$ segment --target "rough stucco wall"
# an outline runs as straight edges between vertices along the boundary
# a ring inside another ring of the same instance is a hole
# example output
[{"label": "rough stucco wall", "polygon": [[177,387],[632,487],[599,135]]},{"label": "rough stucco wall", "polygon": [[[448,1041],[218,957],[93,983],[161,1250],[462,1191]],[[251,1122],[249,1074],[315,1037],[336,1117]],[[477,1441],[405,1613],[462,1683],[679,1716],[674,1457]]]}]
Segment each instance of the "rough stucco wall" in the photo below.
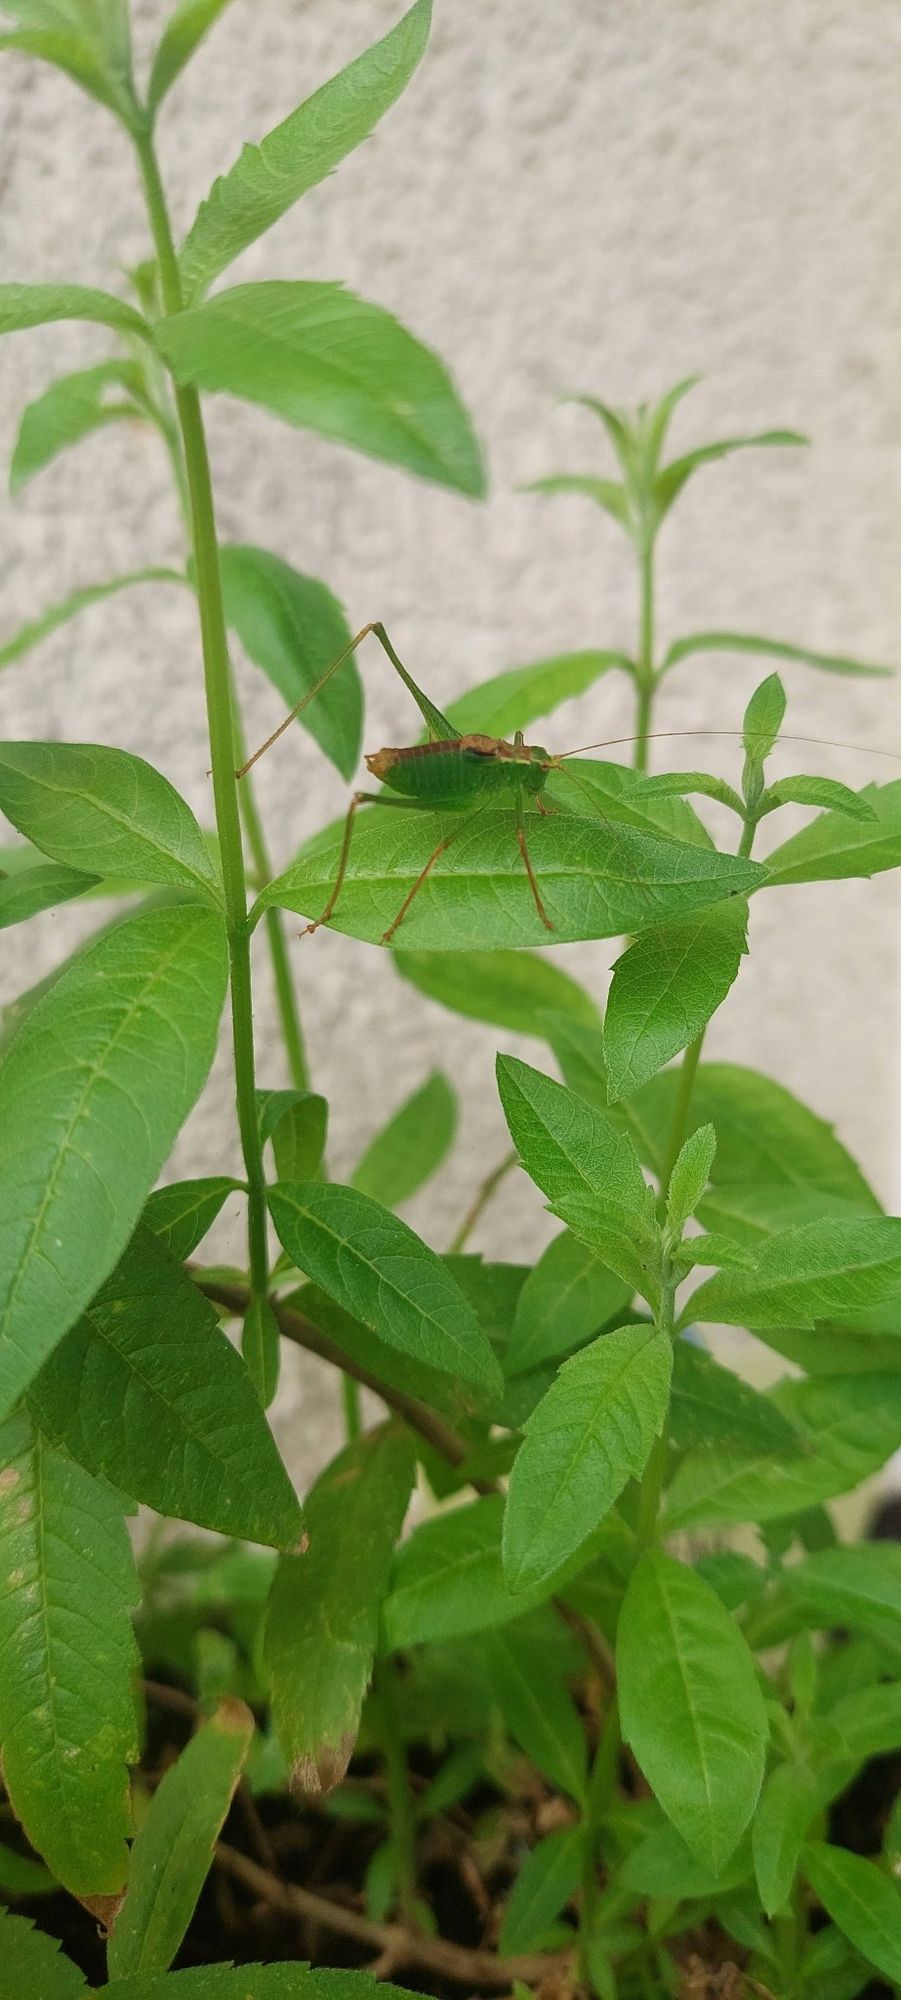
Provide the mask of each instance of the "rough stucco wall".
[{"label": "rough stucco wall", "polygon": [[[370,142],[235,266],[235,275],[338,277],[397,312],[450,362],[487,447],[494,493],[483,510],[221,400],[208,407],[222,530],[230,537],[260,541],[333,584],[355,625],[378,615],[438,701],[506,666],[583,644],[630,644],[635,596],[625,543],[586,504],[517,496],[516,484],[556,467],[592,469],[602,448],[590,416],[556,404],[567,389],[634,401],[693,371],[706,378],[679,416],[679,440],[784,422],[810,430],[815,452],[755,454],[700,474],[661,543],[661,638],[702,625],[756,628],[888,660],[899,653],[897,562],[901,216],[896,147],[901,17],[893,0],[520,0],[437,0],[433,43],[413,87]],[[838,1125],[886,1198],[895,1194],[898,893],[893,879],[776,892],[754,905],[753,957],[710,1037],[711,1052],[768,1067]],[[445,1015],[397,982],[387,957],[323,933],[294,952],[315,1076],[332,1101],[332,1167],[340,1175],[392,1107],[440,1061],[462,1093],[462,1145],[433,1189],[432,1238],[446,1241],[479,1175],[505,1144],[489,1070],[496,1037]],[[91,611],[0,682],[0,724],[5,734],[96,737],[148,755],[209,819],[200,675],[190,602],[162,589]],[[145,251],[145,231],[125,145],[107,117],[48,70],[8,58],[0,76],[3,276],[107,283]],[[396,0],[236,0],[170,101],[160,139],[176,217],[185,227],[213,175],[396,18]],[[72,584],[178,554],[178,521],[155,445],[106,431],[0,508],[0,631]],[[793,730],[901,748],[901,697],[892,685],[840,681],[789,670]],[[299,733],[262,767],[266,814],[277,855],[340,808],[345,791]],[[21,406],[60,369],[105,352],[102,332],[63,326],[4,344],[0,448],[8,453]],[[760,670],[755,663],[704,659],[683,668],[660,701],[659,727],[734,726]],[[227,1067],[223,1061],[172,1162],[178,1174],[219,1168],[235,1149]],[[64,910],[5,938],[2,981],[6,995],[35,979],[82,932],[84,913]],[[333,1389],[294,1359],[283,1399],[283,1436],[294,1456],[325,1451]],[[623,733],[632,722],[625,686],[609,681],[546,726],[552,746]],[[376,653],[366,659],[369,747],[408,737],[416,719]],[[544,1221],[529,1189],[509,1183],[493,1213],[496,1251],[530,1252]],[[817,768],[858,782],[897,774],[890,762],[799,746],[783,753],[782,769]],[[261,1081],[282,1081],[267,968],[261,957],[257,984]],[[275,696],[246,675],[248,735],[257,741],[279,717]],[[579,976],[601,985],[615,947],[595,944],[560,954]],[[137,0],[138,45],[148,48],[165,10],[162,0]],[[717,744],[711,760],[734,771],[735,749]]]}]

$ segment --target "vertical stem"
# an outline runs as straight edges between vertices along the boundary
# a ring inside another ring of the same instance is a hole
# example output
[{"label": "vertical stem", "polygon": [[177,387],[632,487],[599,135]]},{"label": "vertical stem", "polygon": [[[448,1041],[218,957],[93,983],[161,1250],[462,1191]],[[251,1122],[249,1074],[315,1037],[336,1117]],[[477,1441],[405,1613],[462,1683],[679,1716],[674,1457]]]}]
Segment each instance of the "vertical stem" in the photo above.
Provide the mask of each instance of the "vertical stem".
[{"label": "vertical stem", "polygon": [[362,1430],[362,1416],[359,1384],[350,1376],[344,1372],[341,1379],[343,1408],[346,1438],[349,1443],[360,1437]]},{"label": "vertical stem", "polygon": [[654,540],[652,531],[643,526],[639,552],[639,639],[636,664],[638,694],[634,767],[638,772],[646,772],[648,763],[648,740],[650,734],[655,683],[654,656]]},{"label": "vertical stem", "polygon": [[693,1089],[706,1033],[704,1030],[685,1050],[682,1059],[670,1131],[660,1177],[660,1193],[658,1199],[658,1216],[662,1221],[666,1213],[666,1201],[672,1172],[686,1137]]},{"label": "vertical stem", "polygon": [[[224,886],[231,976],[230,983],[238,1119],[248,1190],[249,1267],[252,1298],[264,1296],[268,1286],[268,1259],[266,1185],[256,1112],[251,969],[243,848],[237,788],[228,645],[222,597],[213,495],[205,434],[198,393],[192,388],[176,388],[175,400],[186,475],[200,621],[214,798]],[[180,310],[182,303],[180,279],[164,193],[149,128],[141,128],[134,136],[159,268],[163,301],[168,314]]]},{"label": "vertical stem", "polygon": [[[264,920],[272,965],[280,1023],[292,1084],[299,1090],[309,1089],[309,1074],[298,1007],[291,972],[284,926],[280,910],[268,909]],[[273,870],[250,774],[240,781],[239,800],[247,841],[260,890],[272,879]],[[234,686],[231,680],[233,729],[237,768],[246,763],[246,748]]]}]

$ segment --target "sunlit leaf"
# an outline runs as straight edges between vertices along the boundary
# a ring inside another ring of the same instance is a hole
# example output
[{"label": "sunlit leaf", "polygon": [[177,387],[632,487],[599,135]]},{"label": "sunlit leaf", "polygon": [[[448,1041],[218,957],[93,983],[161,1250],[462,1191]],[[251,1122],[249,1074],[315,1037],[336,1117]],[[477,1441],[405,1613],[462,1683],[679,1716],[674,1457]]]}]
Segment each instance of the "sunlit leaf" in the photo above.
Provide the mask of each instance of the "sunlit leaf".
[{"label": "sunlit leaf", "polygon": [[[423,54],[429,34],[432,0],[419,0],[386,35],[307,100],[257,145],[246,145],[230,171],[216,181],[200,209],[179,255],[186,297],[195,300],[233,259],[292,207],[307,190],[325,178],[365,138],[401,94]],[[194,0],[193,8],[182,0],[182,40],[192,19],[213,13],[215,0]],[[173,55],[177,18],[168,29],[170,69]],[[166,36],[156,62],[165,63]],[[155,65],[150,98],[154,102]]]},{"label": "sunlit leaf", "polygon": [[178,382],[211,392],[223,391],[261,405],[287,421],[473,497],[482,497],[486,485],[478,448],[470,423],[442,363],[389,313],[332,283],[271,281],[237,287],[157,324],[155,342]]}]

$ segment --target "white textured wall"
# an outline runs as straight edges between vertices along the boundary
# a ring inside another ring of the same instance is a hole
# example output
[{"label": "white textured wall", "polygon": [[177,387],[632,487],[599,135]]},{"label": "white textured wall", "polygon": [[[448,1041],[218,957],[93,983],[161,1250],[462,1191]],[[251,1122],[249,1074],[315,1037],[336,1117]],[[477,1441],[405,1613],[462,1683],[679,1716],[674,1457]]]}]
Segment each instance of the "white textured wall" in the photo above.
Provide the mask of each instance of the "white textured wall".
[{"label": "white textured wall", "polygon": [[[490,673],[557,649],[632,641],[635,602],[625,542],[585,504],[517,496],[517,483],[555,467],[592,469],[602,445],[590,417],[556,403],[567,389],[637,400],[698,369],[706,379],[681,413],[679,439],[778,422],[809,429],[815,452],[750,455],[700,475],[662,539],[661,633],[729,623],[890,659],[901,653],[897,583],[901,196],[897,159],[901,11],[893,0],[437,0],[433,44],[409,93],[362,150],[245,256],[234,274],[340,278],[398,313],[451,363],[488,449],[493,497],[481,509],[221,400],[208,407],[221,522],[226,535],[266,543],[336,587],[354,625],[379,615],[439,703]],[[754,902],[753,959],[709,1039],[712,1052],[767,1066],[838,1124],[886,1197],[895,1192],[898,894],[893,879],[779,891]],[[463,1095],[462,1146],[435,1189],[434,1241],[448,1236],[478,1175],[504,1148],[489,1069],[495,1036],[444,1015],[397,982],[388,956],[326,934],[294,950],[316,1079],[332,1100],[332,1165],[340,1174],[389,1110],[440,1060]],[[6,734],[96,737],[149,755],[209,818],[200,670],[189,600],[161,589],[93,610],[0,681],[0,726]],[[0,73],[0,223],[3,277],[108,282],[145,251],[145,232],[126,146],[107,117],[48,70],[7,57]],[[160,139],[176,217],[186,225],[214,173],[395,19],[396,0],[236,0],[169,103]],[[177,519],[155,444],[107,431],[40,477],[16,506],[0,502],[0,633],[69,585],[178,553]],[[799,668],[789,674],[793,729],[901,748],[901,698],[892,685],[831,681]],[[262,767],[267,819],[279,855],[341,805],[344,790],[299,733]],[[102,332],[66,326],[4,344],[0,447],[11,447],[20,406],[58,370],[104,352]],[[683,668],[660,703],[660,726],[737,725],[756,666],[705,660]],[[179,1173],[221,1168],[236,1143],[224,1062],[176,1152]],[[79,934],[83,913],[67,910],[4,938],[3,990],[26,985]],[[624,686],[608,682],[545,728],[553,747],[621,731],[631,722]],[[405,738],[416,719],[376,653],[368,658],[368,747]],[[509,1185],[495,1212],[496,1245],[509,1255],[534,1244],[538,1202],[526,1187]],[[891,762],[794,749],[784,763],[865,779],[899,774]],[[292,1374],[285,1432],[323,1447],[321,1384],[300,1400]],[[281,1081],[267,968],[260,960],[258,1010],[261,1080]],[[268,687],[247,677],[249,735],[255,741],[279,714]],[[601,983],[614,948],[599,944],[560,954],[584,979]],[[138,0],[138,40],[149,46],[163,0]]]}]

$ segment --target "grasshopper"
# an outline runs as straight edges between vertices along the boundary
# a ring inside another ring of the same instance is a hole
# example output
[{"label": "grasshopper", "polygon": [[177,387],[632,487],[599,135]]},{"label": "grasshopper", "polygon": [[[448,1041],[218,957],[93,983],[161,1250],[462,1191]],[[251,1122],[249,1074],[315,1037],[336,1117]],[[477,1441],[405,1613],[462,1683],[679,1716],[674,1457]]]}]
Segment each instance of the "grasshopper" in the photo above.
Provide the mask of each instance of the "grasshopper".
[{"label": "grasshopper", "polygon": [[[242,779],[370,634],[376,637],[419,708],[429,732],[429,741],[413,746],[385,748],[364,757],[368,771],[395,795],[355,791],[349,804],[335,881],[323,912],[300,935],[310,935],[333,917],[344,884],[357,812],[363,804],[433,811],[459,811],[470,819],[500,794],[511,798],[516,812],[516,838],[538,916],[548,932],[555,930],[543,903],[529,853],[526,829],[526,807],[531,802],[545,815],[551,810],[541,798],[549,775],[562,767],[563,759],[538,746],[526,744],[519,730],[512,742],[482,734],[461,735],[418,686],[400,660],[383,625],[377,621],[364,626],[272,734],[236,774]],[[389,944],[436,863],[456,838],[463,825],[437,843],[380,943]]]},{"label": "grasshopper", "polygon": [[[364,757],[368,770],[389,792],[354,791],[347,812],[335,880],[322,913],[300,935],[311,935],[331,920],[339,902],[348,867],[356,815],[363,805],[466,814],[465,820],[436,844],[380,942],[388,946],[438,860],[475,816],[500,795],[511,799],[515,810],[515,835],[538,916],[546,931],[555,932],[544,905],[529,853],[526,826],[526,809],[532,804],[542,815],[560,810],[542,798],[549,776],[580,752],[634,742],[634,737],[618,737],[554,755],[541,746],[526,744],[520,730],[511,742],[482,733],[461,734],[418,686],[401,662],[381,621],[365,624],[273,732],[235,774],[240,781],[279,738],[369,635],[375,636],[421,712],[428,730],[428,741],[410,746],[385,748]],[[867,750],[869,754],[895,755],[869,746],[843,746],[822,738],[782,736],[782,740]],[[679,730],[654,733],[669,736],[737,736],[748,733],[734,730]],[[597,802],[590,793],[592,816],[597,817]],[[579,781],[571,770],[568,775],[577,786]]]}]

